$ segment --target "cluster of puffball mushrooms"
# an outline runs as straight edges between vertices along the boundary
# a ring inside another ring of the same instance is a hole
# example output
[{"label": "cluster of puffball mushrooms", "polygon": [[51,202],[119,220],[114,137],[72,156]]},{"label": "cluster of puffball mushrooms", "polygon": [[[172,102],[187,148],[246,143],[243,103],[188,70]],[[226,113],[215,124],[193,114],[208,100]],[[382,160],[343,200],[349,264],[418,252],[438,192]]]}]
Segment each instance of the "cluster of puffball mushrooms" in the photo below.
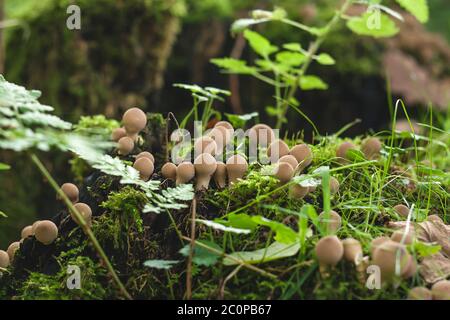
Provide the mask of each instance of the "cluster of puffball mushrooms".
[{"label": "cluster of puffball mushrooms", "polygon": [[[7,268],[14,259],[15,254],[25,239],[29,237],[35,237],[36,240],[44,245],[50,245],[58,238],[58,228],[55,223],[49,220],[39,220],[30,225],[24,227],[21,232],[21,240],[11,243],[7,250],[7,251],[0,250],[0,268]],[[90,207],[84,203],[78,202],[79,198],[79,190],[73,183],[65,183],[61,186],[61,190],[74,205],[74,206],[83,218],[87,225],[91,225],[92,212]],[[71,219],[77,223],[79,222],[75,215],[71,211]]]}]

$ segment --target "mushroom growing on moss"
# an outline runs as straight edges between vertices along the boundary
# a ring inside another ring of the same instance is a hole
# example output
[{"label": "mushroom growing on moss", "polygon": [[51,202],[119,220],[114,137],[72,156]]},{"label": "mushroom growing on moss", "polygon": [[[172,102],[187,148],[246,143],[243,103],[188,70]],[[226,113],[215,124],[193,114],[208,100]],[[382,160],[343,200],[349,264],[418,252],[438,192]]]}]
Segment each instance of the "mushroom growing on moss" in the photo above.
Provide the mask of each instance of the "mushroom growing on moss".
[{"label": "mushroom growing on moss", "polygon": [[209,186],[209,182],[217,167],[217,163],[215,159],[211,154],[207,153],[203,153],[198,156],[194,161],[194,165],[196,176],[196,190],[207,190]]},{"label": "mushroom growing on moss", "polygon": [[431,291],[432,292],[433,300],[450,300],[450,281],[448,280],[442,280],[437,282],[432,286]]},{"label": "mushroom growing on moss", "polygon": [[382,146],[382,145],[381,141],[377,138],[376,137],[372,137],[364,141],[361,147],[361,151],[363,152],[367,159],[375,159],[379,157]]},{"label": "mushroom growing on moss", "polygon": [[77,186],[71,183],[65,183],[61,186],[61,190],[67,197],[72,203],[74,203],[78,202],[79,198],[79,190]]},{"label": "mushroom growing on moss", "polygon": [[406,206],[402,204],[399,204],[395,206],[394,207],[395,212],[401,216],[405,218],[409,215],[409,213],[410,209]]},{"label": "mushroom growing on moss", "polygon": [[342,258],[344,254],[344,248],[342,242],[335,236],[327,236],[320,239],[317,243],[315,247],[316,256],[319,262],[319,266],[322,276],[328,276],[327,269],[331,267],[331,268],[336,266]]},{"label": "mushroom growing on moss", "polygon": [[298,199],[302,199],[307,195],[309,191],[309,187],[304,187],[298,184],[294,183],[289,186],[289,195],[291,198]]},{"label": "mushroom growing on moss", "polygon": [[295,157],[300,166],[301,170],[302,170],[310,165],[312,161],[313,156],[312,152],[310,148],[307,144],[299,144],[295,146],[290,150],[289,154]]},{"label": "mushroom growing on moss", "polygon": [[271,161],[273,163],[277,162],[280,158],[289,154],[289,148],[287,144],[282,140],[278,139],[273,142],[270,145],[267,150],[267,154]]},{"label": "mushroom growing on moss", "polygon": [[230,184],[237,182],[237,180],[242,178],[246,172],[248,168],[248,164],[246,160],[243,156],[242,156],[238,154],[231,156],[226,162],[226,167],[228,178]]},{"label": "mushroom growing on moss", "polygon": [[280,158],[278,162],[280,163],[284,162],[290,164],[295,173],[295,171],[298,165],[298,162],[294,156],[290,155],[285,155]]},{"label": "mushroom growing on moss", "polygon": [[153,165],[155,163],[155,159],[153,155],[149,152],[148,151],[145,151],[141,152],[137,155],[136,156],[135,160],[137,160],[141,158],[147,158],[151,161],[152,161]]},{"label": "mushroom growing on moss", "polygon": [[218,148],[217,144],[212,137],[204,136],[197,139],[194,144],[194,153],[195,157],[203,153],[208,153],[214,156],[217,152]]},{"label": "mushroom growing on moss", "polygon": [[166,179],[169,179],[175,181],[176,179],[176,175],[177,167],[174,163],[168,162],[162,166],[161,171],[162,176]]},{"label": "mushroom growing on moss", "polygon": [[[74,205],[75,209],[79,212],[88,226],[91,226],[92,215],[92,211],[90,207],[86,204],[81,202]],[[74,221],[78,224],[80,224],[80,222],[77,218],[73,212],[71,212],[71,216],[73,221]]]},{"label": "mushroom growing on moss", "polygon": [[140,178],[145,181],[148,181],[154,171],[154,165],[152,161],[148,158],[144,157],[141,157],[134,162],[133,167],[134,168],[140,173]]},{"label": "mushroom growing on moss", "polygon": [[131,108],[126,111],[123,115],[122,120],[123,125],[126,131],[128,136],[134,141],[136,141],[139,132],[144,129],[147,123],[147,118],[145,113],[141,109],[134,107],[136,108]]},{"label": "mushroom growing on moss", "polygon": [[342,220],[340,215],[336,212],[332,210],[330,210],[329,215],[329,217],[324,211],[320,213],[318,217],[318,221],[322,228],[323,229],[327,230],[328,233],[334,233],[338,231],[340,229]]},{"label": "mushroom growing on moss", "polygon": [[259,145],[262,143],[269,145],[275,140],[275,135],[273,129],[269,126],[265,124],[257,124],[250,128],[248,134],[248,135],[251,140],[251,141],[255,142]]},{"label": "mushroom growing on moss", "polygon": [[11,262],[15,259],[14,258],[16,252],[20,247],[20,242],[18,241],[11,243],[7,250],[7,254],[8,254],[10,262]]},{"label": "mushroom growing on moss", "polygon": [[290,181],[294,174],[294,170],[291,164],[290,164],[286,162],[279,162],[276,166],[274,170],[274,173],[275,177],[279,179],[282,184],[284,184]]},{"label": "mushroom growing on moss", "polygon": [[399,271],[398,276],[404,276],[410,266],[411,262],[411,258],[410,254],[406,250],[405,246],[391,240],[387,240],[376,248],[373,255],[372,260],[373,264],[379,266],[381,273],[381,280],[384,282],[389,282],[396,276],[396,272]]},{"label": "mushroom growing on moss", "polygon": [[30,225],[25,227],[24,227],[21,232],[21,238],[24,239],[28,238],[30,236],[34,235],[33,228],[34,227]]},{"label": "mushroom growing on moss", "polygon": [[121,127],[113,130],[111,134],[111,138],[113,141],[118,142],[121,138],[126,136],[126,132],[125,128]]},{"label": "mushroom growing on moss", "polygon": [[371,242],[370,253],[373,258],[373,256],[375,251],[379,246],[385,242],[390,240],[390,238],[386,236],[375,237]]},{"label": "mushroom growing on moss", "polygon": [[331,194],[335,194],[340,191],[339,190],[340,185],[338,180],[336,178],[332,177],[331,176],[329,181],[330,187],[330,192]]},{"label": "mushroom growing on moss", "polygon": [[424,287],[417,287],[410,289],[408,295],[408,300],[432,300],[432,293],[428,288]]},{"label": "mushroom growing on moss", "polygon": [[2,250],[0,250],[0,268],[6,269],[8,267],[10,263],[10,259],[8,253]]},{"label": "mushroom growing on moss", "polygon": [[363,253],[361,243],[357,240],[353,238],[347,238],[342,241],[344,249],[344,256],[347,261],[354,263],[358,260],[362,258]]},{"label": "mushroom growing on moss", "polygon": [[414,230],[410,229],[407,234],[405,229],[401,229],[393,232],[393,233],[391,236],[391,240],[400,243],[405,237],[404,244],[409,245],[413,243],[415,239],[415,234]]},{"label": "mushroom growing on moss", "polygon": [[122,137],[118,142],[118,146],[117,146],[119,154],[125,156],[132,152],[134,148],[134,142],[132,138],[128,137]]},{"label": "mushroom growing on moss", "polygon": [[216,153],[217,151],[217,155],[222,153],[224,148],[230,140],[231,136],[225,127],[219,126],[214,128],[206,135],[215,141],[217,148]]},{"label": "mushroom growing on moss", "polygon": [[342,163],[346,163],[348,160],[347,156],[347,152],[351,149],[352,149],[356,150],[356,146],[353,143],[349,142],[343,142],[338,148],[336,151],[336,155],[338,159],[338,162]]},{"label": "mushroom growing on moss", "polygon": [[176,172],[176,185],[184,184],[189,182],[195,175],[195,170],[194,165],[190,162],[181,162],[177,167]]},{"label": "mushroom growing on moss", "polygon": [[214,173],[214,179],[217,186],[222,189],[226,187],[226,179],[227,175],[226,164],[220,161],[217,161],[217,167],[215,172]]},{"label": "mushroom growing on moss", "polygon": [[36,228],[35,233],[36,240],[40,242],[45,245],[48,245],[54,242],[58,235],[58,229],[57,227],[52,221],[48,220],[44,220],[40,222]]}]

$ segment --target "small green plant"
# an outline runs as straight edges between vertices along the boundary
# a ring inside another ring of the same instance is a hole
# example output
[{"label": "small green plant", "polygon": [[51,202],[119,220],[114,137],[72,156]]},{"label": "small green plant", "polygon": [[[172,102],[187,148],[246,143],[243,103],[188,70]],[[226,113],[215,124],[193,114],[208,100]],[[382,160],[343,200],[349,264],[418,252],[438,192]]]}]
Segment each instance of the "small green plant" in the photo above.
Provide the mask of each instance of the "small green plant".
[{"label": "small green plant", "polygon": [[[325,66],[334,65],[336,60],[327,53],[319,51],[322,44],[341,20],[346,20],[347,27],[355,33],[360,35],[376,37],[390,37],[396,34],[399,30],[391,17],[402,20],[401,15],[393,10],[381,4],[382,0],[366,0],[360,1],[346,0],[324,27],[311,27],[289,19],[284,9],[278,8],[273,11],[257,10],[252,11],[251,18],[240,19],[234,22],[231,28],[232,33],[242,32],[249,45],[258,56],[251,66],[246,61],[233,58],[220,58],[214,59],[210,61],[226,72],[253,76],[274,88],[275,105],[266,106],[266,111],[269,116],[276,117],[276,128],[281,128],[286,121],[286,115],[290,107],[297,110],[300,104],[296,97],[297,90],[324,90],[328,89],[328,84],[316,75],[307,73],[312,61]],[[268,22],[278,22],[283,23],[310,34],[313,39],[307,48],[298,43],[285,43],[280,46],[274,45],[266,38],[257,32],[249,30],[249,27]],[[426,0],[396,0],[401,6],[412,14],[422,23],[428,21],[428,9]],[[354,17],[347,16],[346,12],[349,6],[357,3],[367,6],[366,12],[360,16]]]}]

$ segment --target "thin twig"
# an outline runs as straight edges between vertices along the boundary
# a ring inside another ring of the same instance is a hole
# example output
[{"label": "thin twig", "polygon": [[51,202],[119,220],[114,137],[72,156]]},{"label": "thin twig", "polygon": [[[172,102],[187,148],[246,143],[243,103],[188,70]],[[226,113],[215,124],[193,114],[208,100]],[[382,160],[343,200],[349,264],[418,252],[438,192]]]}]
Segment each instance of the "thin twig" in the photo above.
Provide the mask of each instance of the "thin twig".
[{"label": "thin twig", "polygon": [[195,235],[196,213],[196,198],[195,195],[192,201],[191,212],[191,232],[190,246],[188,259],[187,264],[186,287],[186,299],[190,300],[192,297],[192,263],[194,251],[195,241]]},{"label": "thin twig", "polygon": [[242,267],[242,265],[238,265],[224,280],[220,288],[219,293],[219,299],[223,300],[224,296],[225,287],[228,281],[232,279],[239,271]]}]

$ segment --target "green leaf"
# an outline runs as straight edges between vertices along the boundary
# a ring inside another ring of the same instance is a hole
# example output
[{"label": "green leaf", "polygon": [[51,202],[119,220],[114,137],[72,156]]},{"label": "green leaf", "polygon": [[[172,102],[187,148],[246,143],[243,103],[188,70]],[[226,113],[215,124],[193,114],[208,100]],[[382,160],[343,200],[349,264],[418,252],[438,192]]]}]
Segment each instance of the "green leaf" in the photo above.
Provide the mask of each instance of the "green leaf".
[{"label": "green leaf", "polygon": [[272,45],[267,39],[258,33],[247,29],[247,30],[244,31],[244,36],[247,40],[249,43],[251,47],[255,52],[263,57],[267,58],[269,55],[277,51],[278,49],[277,47]]},{"label": "green leaf", "polygon": [[0,211],[0,217],[3,218],[7,218],[8,217],[4,212]]},{"label": "green leaf", "polygon": [[255,68],[248,66],[245,61],[227,57],[225,58],[219,58],[211,59],[211,62],[219,67],[227,70],[230,72],[240,74],[251,74],[255,72]]},{"label": "green leaf", "polygon": [[144,266],[151,268],[160,269],[166,269],[166,270],[171,268],[176,264],[180,262],[179,260],[148,260],[144,262]]},{"label": "green leaf", "polygon": [[440,245],[435,245],[418,241],[416,243],[415,241],[414,247],[415,251],[420,255],[418,256],[425,257],[430,256],[435,254],[439,252],[442,248]]},{"label": "green leaf", "polygon": [[242,31],[253,25],[266,22],[272,20],[268,18],[261,19],[243,18],[244,19],[239,19],[233,22],[230,29],[232,33],[237,33]]},{"label": "green leaf", "polygon": [[228,215],[227,216],[227,220],[220,220],[216,219],[215,221],[227,226],[236,228],[252,230],[252,231],[256,228],[258,224],[254,221],[253,221],[252,217],[247,214],[238,214],[232,213]]},{"label": "green leaf", "polygon": [[225,115],[227,118],[235,128],[241,128],[245,126],[246,122],[258,116],[259,115],[258,112],[252,112],[252,113],[240,115],[225,113]]},{"label": "green leaf", "polygon": [[331,65],[335,64],[335,60],[329,54],[325,53],[321,53],[315,58],[318,63],[324,65]]},{"label": "green leaf", "polygon": [[279,62],[288,66],[300,66],[306,59],[305,55],[301,53],[297,52],[283,51],[276,54],[276,60]]},{"label": "green leaf", "polygon": [[277,108],[273,106],[266,106],[265,110],[268,115],[271,116],[275,117],[279,115],[280,114],[282,110]]},{"label": "green leaf", "polygon": [[5,170],[9,170],[10,168],[11,167],[7,164],[3,163],[0,162],[0,171]]},{"label": "green leaf", "polygon": [[347,21],[347,27],[355,33],[360,35],[376,37],[376,38],[383,37],[389,37],[393,36],[398,33],[399,30],[394,22],[387,15],[382,13],[379,11],[375,11],[373,12],[368,12],[361,16],[352,18]]},{"label": "green leaf", "polygon": [[[217,262],[221,255],[218,254],[199,245],[195,245],[194,247],[193,260],[192,260],[194,264],[204,266],[212,266]],[[223,250],[220,246],[213,242],[201,240],[195,241],[203,244],[218,251],[223,252]],[[189,255],[190,249],[190,243],[179,250],[179,253],[186,257],[190,256]]]},{"label": "green leaf", "polygon": [[196,219],[196,222],[198,222],[210,227],[214,229],[226,232],[230,232],[240,234],[247,234],[251,232],[251,230],[246,229],[242,229],[238,228],[228,227],[220,223],[215,222],[213,221],[200,219]]},{"label": "green leaf", "polygon": [[261,225],[269,227],[275,234],[274,239],[278,242],[285,244],[290,244],[294,243],[298,241],[298,234],[294,230],[287,226],[282,223],[270,220],[265,218],[261,216],[253,216],[252,219],[255,222]]},{"label": "green leaf", "polygon": [[303,50],[300,44],[298,43],[286,43],[288,44],[284,44],[283,47],[284,49],[297,52],[303,52]]},{"label": "green leaf", "polygon": [[329,86],[322,80],[319,77],[311,75],[305,75],[300,78],[299,84],[301,89],[304,90],[315,90],[313,89],[326,90]]},{"label": "green leaf", "polygon": [[[229,254],[228,257],[225,257],[223,263],[228,266],[240,264],[244,263],[251,264],[257,264],[284,258],[296,255],[300,248],[299,242],[294,243],[290,244],[286,244],[275,242],[266,248],[259,249],[254,251],[240,251]],[[229,257],[235,258],[231,260]]]},{"label": "green leaf", "polygon": [[398,3],[406,10],[416,17],[421,23],[425,23],[428,21],[429,17],[429,11],[428,7],[427,0],[396,0],[397,4]]}]

